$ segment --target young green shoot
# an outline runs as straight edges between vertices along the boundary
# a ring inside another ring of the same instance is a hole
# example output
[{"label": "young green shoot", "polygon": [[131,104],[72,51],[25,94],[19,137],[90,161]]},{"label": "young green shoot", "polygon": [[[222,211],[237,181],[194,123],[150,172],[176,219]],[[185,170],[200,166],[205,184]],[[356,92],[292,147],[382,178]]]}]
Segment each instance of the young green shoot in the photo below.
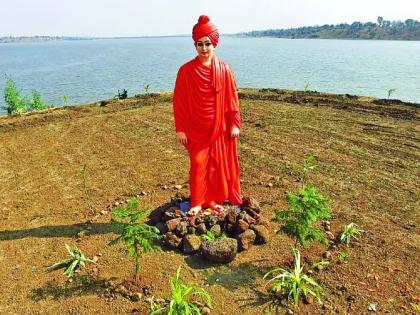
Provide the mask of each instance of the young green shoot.
[{"label": "young green shoot", "polygon": [[217,235],[210,231],[205,231],[207,232],[201,235],[201,236],[204,240],[215,241],[219,239],[223,239],[227,238],[227,236],[225,232],[224,232],[219,235]]},{"label": "young green shoot", "polygon": [[94,261],[86,257],[78,247],[70,247],[69,245],[65,244],[65,245],[70,257],[67,259],[60,262],[54,264],[46,268],[46,271],[52,271],[57,269],[66,268],[63,274],[70,278],[71,277],[72,277],[74,273],[77,269],[85,266],[86,262],[90,262],[95,263]]},{"label": "young green shoot", "polygon": [[208,306],[211,307],[212,300],[210,295],[203,289],[195,285],[191,284],[184,284],[179,278],[181,267],[178,267],[176,276],[170,278],[171,296],[170,302],[162,306],[155,304],[153,298],[151,304],[151,310],[149,315],[165,314],[172,315],[198,315],[202,314],[201,310],[198,305],[191,300],[192,297],[202,298]]},{"label": "young green shoot", "polygon": [[393,89],[389,89],[388,92],[388,99],[390,99],[391,95],[397,91],[395,88],[391,88]]},{"label": "young green shoot", "polygon": [[307,92],[309,91],[310,83],[308,82],[307,81],[304,85],[304,91]]},{"label": "young green shoot", "polygon": [[146,84],[144,86],[144,93],[147,95],[149,95],[149,93],[151,85],[150,83]]},{"label": "young green shoot", "polygon": [[320,303],[323,290],[321,286],[312,278],[303,272],[303,267],[301,264],[301,259],[299,250],[295,248],[292,248],[292,252],[294,256],[294,270],[289,270],[282,268],[275,269],[265,274],[263,278],[265,279],[271,275],[275,274],[269,281],[267,285],[271,284],[271,292],[276,294],[278,292],[282,293],[288,298],[293,297],[294,305],[297,306],[299,302],[299,298],[302,294],[306,298],[310,295],[314,296]]},{"label": "young green shoot", "polygon": [[126,206],[121,208],[117,208],[112,211],[113,216],[116,218],[112,220],[112,224],[116,226],[121,230],[121,234],[115,239],[108,244],[113,245],[121,241],[125,244],[127,253],[135,259],[135,269],[134,278],[137,285],[138,279],[141,268],[140,259],[144,253],[162,250],[156,243],[161,239],[160,231],[155,227],[142,222],[145,216],[145,209],[141,209],[139,205],[139,201],[136,197],[129,200]]},{"label": "young green shoot", "polygon": [[32,100],[30,104],[30,109],[33,110],[42,110],[47,108],[47,107],[42,101],[40,92],[33,90],[32,93]]},{"label": "young green shoot", "polygon": [[345,243],[348,247],[352,239],[358,240],[358,236],[362,234],[364,231],[361,229],[360,229],[358,225],[354,223],[350,223],[350,224],[344,226],[344,228],[340,236],[340,241]]}]

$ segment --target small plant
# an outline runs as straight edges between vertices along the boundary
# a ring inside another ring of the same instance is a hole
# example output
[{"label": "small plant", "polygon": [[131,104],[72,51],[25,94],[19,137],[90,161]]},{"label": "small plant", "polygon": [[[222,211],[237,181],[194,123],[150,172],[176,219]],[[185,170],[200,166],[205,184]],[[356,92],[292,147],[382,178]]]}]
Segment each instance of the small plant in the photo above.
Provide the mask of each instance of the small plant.
[{"label": "small plant", "polygon": [[345,252],[339,252],[338,254],[338,258],[340,262],[344,262],[348,259],[349,255]]},{"label": "small plant", "polygon": [[68,103],[68,99],[67,96],[64,95],[62,98],[64,106],[65,105],[69,104]]},{"label": "small plant", "polygon": [[393,89],[389,89],[388,92],[388,99],[390,99],[391,95],[397,91],[395,88],[391,88]]},{"label": "small plant", "polygon": [[162,238],[157,228],[144,223],[138,222],[143,219],[145,215],[144,209],[140,209],[137,197],[129,200],[126,206],[122,208],[117,208],[112,211],[112,213],[116,220],[112,219],[112,224],[121,229],[121,235],[109,243],[109,245],[113,245],[121,241],[126,245],[126,252],[131,256],[135,258],[135,269],[134,278],[137,285],[138,282],[138,276],[141,270],[140,259],[143,254],[152,251],[161,251],[160,247],[155,243]]},{"label": "small plant", "polygon": [[121,93],[119,89],[118,92],[118,94],[114,96],[114,99],[118,99],[121,100],[126,99],[128,95],[128,91],[125,89],[123,89]]},{"label": "small plant", "polygon": [[350,223],[350,224],[344,226],[343,232],[341,233],[340,237],[340,241],[346,243],[346,244],[348,247],[352,239],[354,239],[358,240],[358,236],[362,234],[364,231],[360,229],[358,225],[354,223]]},{"label": "small plant", "polygon": [[284,222],[284,226],[282,228],[284,232],[294,238],[296,243],[299,241],[299,243],[305,246],[312,241],[318,241],[324,244],[328,243],[322,231],[315,226],[316,222],[321,219],[329,219],[331,216],[331,212],[328,199],[317,192],[315,187],[305,187],[300,189],[299,194],[287,193],[286,198],[290,204],[287,210],[277,212],[275,219],[279,222]]},{"label": "small plant", "polygon": [[171,298],[170,302],[166,305],[162,306],[157,305],[152,298],[151,305],[151,310],[149,315],[165,314],[172,315],[192,315],[194,314],[199,315],[203,313],[197,304],[190,301],[192,296],[203,298],[208,306],[211,307],[211,296],[203,289],[195,285],[189,284],[184,284],[179,278],[181,266],[177,270],[176,277],[171,277],[170,281],[171,291]]},{"label": "small plant", "polygon": [[227,238],[227,236],[225,232],[224,232],[219,235],[217,235],[210,231],[205,231],[207,232],[201,235],[201,236],[204,240],[215,241],[219,239],[223,239]]},{"label": "small plant", "polygon": [[14,81],[8,76],[6,76],[6,85],[4,91],[4,99],[7,105],[5,108],[7,111],[8,115],[16,114],[21,114],[25,112],[30,101],[26,96],[22,96],[18,90]]},{"label": "small plant", "polygon": [[308,82],[304,84],[304,91],[307,92],[309,91],[310,83]]},{"label": "small plant", "polygon": [[321,261],[317,262],[312,264],[312,269],[316,269],[320,270],[325,268],[326,267],[331,263],[327,260],[322,259]]},{"label": "small plant", "polygon": [[88,206],[88,210],[90,214],[93,214],[94,212],[95,207],[92,201],[91,200],[89,192],[87,185],[87,181],[86,181],[88,170],[87,164],[83,164],[80,171],[82,176],[83,186],[83,190]]},{"label": "small plant", "polygon": [[144,87],[144,93],[147,95],[149,95],[150,91],[149,93],[151,85],[150,83],[147,84],[145,84]]},{"label": "small plant", "polygon": [[294,269],[290,271],[282,268],[275,269],[265,274],[263,278],[266,279],[270,275],[274,273],[279,273],[269,280],[268,284],[273,283],[270,291],[275,294],[280,291],[285,294],[288,298],[293,297],[294,305],[298,305],[300,295],[302,295],[306,298],[311,295],[317,298],[318,302],[321,302],[321,297],[323,290],[321,286],[312,278],[303,272],[303,266],[301,266],[301,261],[299,249],[292,248],[292,252],[294,256]]},{"label": "small plant", "polygon": [[30,104],[30,109],[33,110],[42,110],[47,108],[47,107],[42,101],[40,92],[33,90],[32,93],[32,100]]},{"label": "small plant", "polygon": [[46,268],[46,271],[51,271],[62,268],[66,268],[63,274],[67,276],[68,277],[72,277],[76,269],[85,266],[86,262],[90,262],[95,263],[93,260],[86,258],[79,248],[75,246],[76,247],[70,247],[69,245],[65,244],[67,250],[70,256],[70,258],[54,264]]},{"label": "small plant", "polygon": [[329,204],[329,200],[321,194],[319,194],[314,186],[310,186],[306,187],[305,184],[308,173],[316,167],[314,155],[309,155],[305,158],[302,176],[302,184],[298,196],[290,192],[286,193],[286,198],[290,204],[287,210],[280,211],[276,212],[275,220],[284,224],[282,228],[284,232],[294,238],[295,244],[299,243],[305,246],[312,241],[318,241],[324,244],[327,244],[327,240],[321,230],[316,227],[317,221],[321,219],[329,219],[331,216],[331,210]]}]

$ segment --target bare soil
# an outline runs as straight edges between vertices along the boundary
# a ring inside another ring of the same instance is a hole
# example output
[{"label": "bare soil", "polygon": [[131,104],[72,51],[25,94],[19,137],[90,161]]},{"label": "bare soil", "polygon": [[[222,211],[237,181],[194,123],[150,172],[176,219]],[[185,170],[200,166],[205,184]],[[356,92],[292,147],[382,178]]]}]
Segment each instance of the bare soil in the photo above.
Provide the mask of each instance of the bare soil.
[{"label": "bare soil", "polygon": [[[272,268],[290,265],[292,258],[290,247],[294,242],[283,233],[275,233],[281,226],[271,221],[272,238],[268,244],[257,246],[239,254],[232,263],[225,265],[211,264],[195,257],[168,250],[144,255],[142,259],[141,286],[149,288],[138,302],[134,302],[113,291],[114,287],[131,279],[135,262],[122,251],[122,245],[108,246],[108,242],[116,237],[109,210],[115,203],[140,194],[141,204],[151,211],[168,201],[178,192],[188,194],[188,155],[175,141],[170,93],[101,102],[103,106],[96,104],[54,109],[21,117],[0,117],[0,314],[147,314],[148,308],[147,297],[168,298],[170,291],[168,281],[181,264],[181,279],[204,287],[213,298],[212,314],[285,314],[290,306],[275,305],[270,302],[262,275]],[[268,89],[245,89],[240,91],[243,120],[239,149],[243,194],[258,199],[265,218],[273,218],[275,211],[287,208],[285,191],[297,192],[305,155],[314,154],[318,167],[309,175],[309,183],[314,184],[322,194],[330,198],[334,215],[330,230],[337,236],[345,224],[355,222],[366,231],[362,238],[348,247],[342,245],[331,249],[331,264],[313,275],[325,288],[326,294],[323,305],[301,302],[294,314],[370,314],[369,305],[374,303],[377,314],[416,314],[415,305],[420,305],[420,236],[419,205],[420,181],[420,140],[419,105],[364,97]],[[60,271],[45,273],[44,267],[66,258],[65,243],[78,246],[89,257],[98,256],[98,265],[89,264],[69,282]],[[307,266],[321,260],[326,247],[317,243],[301,251]],[[84,193],[81,168],[85,163],[88,167],[86,183],[90,196],[90,202]],[[347,253],[347,258],[341,261],[338,254]],[[93,204],[94,213],[89,213],[89,203]],[[177,184],[184,185],[180,191],[174,188]]]}]

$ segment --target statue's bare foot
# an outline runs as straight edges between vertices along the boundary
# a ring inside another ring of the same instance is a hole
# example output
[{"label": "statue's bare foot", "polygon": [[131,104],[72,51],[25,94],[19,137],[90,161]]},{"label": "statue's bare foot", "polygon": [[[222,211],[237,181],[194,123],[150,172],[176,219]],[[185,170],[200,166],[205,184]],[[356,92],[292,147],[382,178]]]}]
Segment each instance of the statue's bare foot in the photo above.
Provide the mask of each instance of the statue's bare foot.
[{"label": "statue's bare foot", "polygon": [[199,204],[198,206],[195,206],[191,208],[190,209],[188,212],[189,215],[197,215],[198,213],[202,208]]},{"label": "statue's bare foot", "polygon": [[219,212],[225,209],[224,208],[222,205],[217,204],[213,201],[212,200],[209,204],[210,208],[215,211]]}]

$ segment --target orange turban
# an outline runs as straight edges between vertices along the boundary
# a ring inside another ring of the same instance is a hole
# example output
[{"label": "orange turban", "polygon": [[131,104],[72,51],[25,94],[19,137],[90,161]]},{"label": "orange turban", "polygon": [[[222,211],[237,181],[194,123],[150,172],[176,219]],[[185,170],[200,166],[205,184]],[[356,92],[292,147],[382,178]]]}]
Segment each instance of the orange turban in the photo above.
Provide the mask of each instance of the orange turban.
[{"label": "orange turban", "polygon": [[208,36],[214,47],[216,47],[218,43],[219,38],[219,34],[216,26],[211,22],[210,21],[209,17],[205,15],[201,15],[198,20],[198,23],[194,25],[192,32],[192,37],[195,43],[198,39],[199,39],[205,36]]}]

